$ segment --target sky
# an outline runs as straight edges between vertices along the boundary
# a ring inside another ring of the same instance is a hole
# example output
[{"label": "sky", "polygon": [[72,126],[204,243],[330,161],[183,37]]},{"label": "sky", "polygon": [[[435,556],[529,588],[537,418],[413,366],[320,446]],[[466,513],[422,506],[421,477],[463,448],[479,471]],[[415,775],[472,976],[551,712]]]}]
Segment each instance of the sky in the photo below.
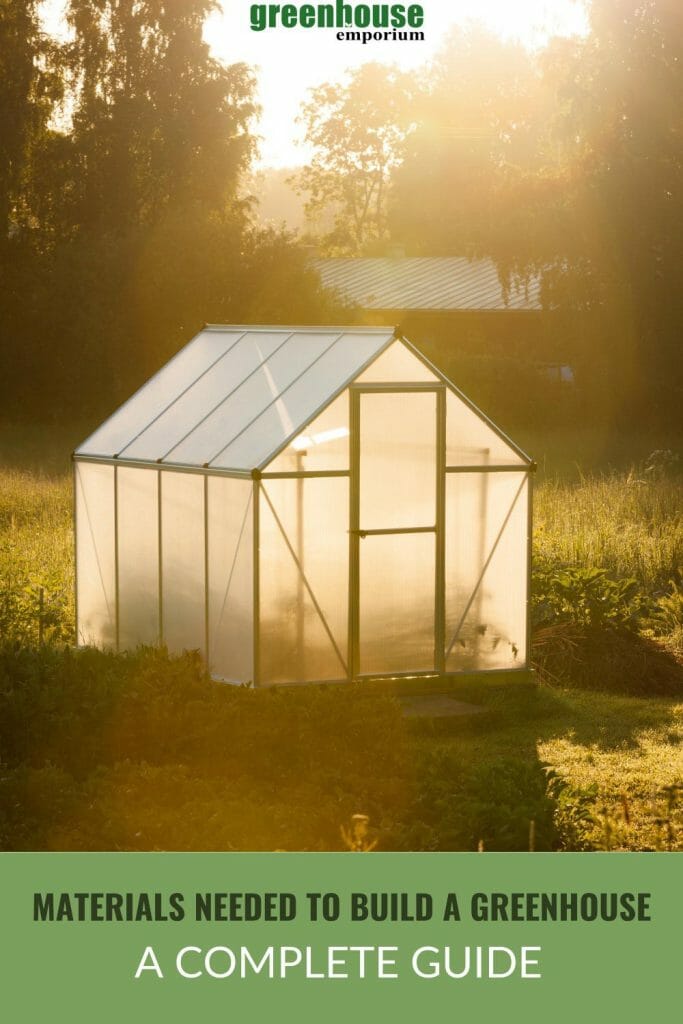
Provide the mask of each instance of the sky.
[{"label": "sky", "polygon": [[[425,40],[421,42],[371,43],[339,42],[333,30],[282,29],[253,32],[250,27],[250,0],[219,0],[220,9],[208,21],[204,35],[215,56],[229,63],[243,61],[257,67],[258,99],[263,112],[255,131],[261,136],[259,164],[263,167],[289,167],[306,163],[308,152],[302,141],[302,127],[296,124],[296,117],[309,89],[325,82],[343,80],[345,71],[368,61],[396,63],[405,68],[417,67],[435,57],[451,27],[477,21],[504,38],[517,40],[531,48],[543,45],[550,36],[582,33],[586,31],[586,16],[581,0],[422,0],[425,16]],[[58,34],[63,27],[64,0],[45,0],[46,27]]]}]

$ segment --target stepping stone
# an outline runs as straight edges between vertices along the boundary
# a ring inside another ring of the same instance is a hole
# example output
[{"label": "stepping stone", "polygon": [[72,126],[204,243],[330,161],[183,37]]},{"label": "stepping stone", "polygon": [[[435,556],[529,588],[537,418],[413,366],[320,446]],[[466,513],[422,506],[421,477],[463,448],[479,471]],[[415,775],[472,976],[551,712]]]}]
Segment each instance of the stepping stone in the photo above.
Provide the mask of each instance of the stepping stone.
[{"label": "stepping stone", "polygon": [[477,715],[486,711],[484,707],[457,700],[447,695],[434,694],[433,695],[404,696],[399,698],[405,717],[421,717],[438,718]]}]

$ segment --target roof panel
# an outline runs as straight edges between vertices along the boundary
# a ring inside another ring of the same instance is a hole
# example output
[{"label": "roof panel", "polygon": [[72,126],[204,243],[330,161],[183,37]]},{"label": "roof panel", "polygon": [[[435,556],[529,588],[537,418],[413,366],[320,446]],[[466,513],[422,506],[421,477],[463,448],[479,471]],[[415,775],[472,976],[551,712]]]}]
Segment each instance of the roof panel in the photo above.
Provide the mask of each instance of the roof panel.
[{"label": "roof panel", "polygon": [[301,327],[215,327],[203,330],[75,451],[76,455],[195,467],[210,464],[229,470],[250,470],[273,457],[284,441],[296,434],[315,411],[324,407],[367,363],[390,343],[395,334],[391,328]]},{"label": "roof panel", "polygon": [[227,328],[223,332],[203,331],[178,352],[163,368],[148,381],[109,418],[77,449],[76,454],[114,457],[167,408],[202,374],[215,364],[235,342],[245,333],[245,329]]},{"label": "roof panel", "polygon": [[[195,465],[207,465],[268,408],[275,403],[283,392],[336,342],[340,332],[328,333],[290,334],[283,345],[251,375],[243,380],[218,407],[198,423],[195,429],[179,444],[168,453],[168,462]],[[252,469],[256,464],[239,463],[226,468]],[[269,437],[264,433],[263,445],[267,447]],[[327,396],[318,394],[317,398],[323,402]],[[286,409],[280,410],[286,417]]]},{"label": "roof panel", "polygon": [[415,258],[334,258],[313,260],[313,266],[319,272],[323,286],[335,289],[363,308],[379,310],[500,311],[540,310],[540,278],[533,278],[528,283],[512,282],[506,293],[501,283],[495,263],[488,259],[471,260],[461,257],[419,257]]},{"label": "roof panel", "polygon": [[[354,378],[358,373],[378,352],[377,334],[343,334],[302,374],[280,391],[278,395],[248,427],[211,460],[211,466],[218,468],[242,468],[261,467],[277,453],[285,442],[297,435],[305,424],[342,388]],[[390,342],[393,334],[387,331],[384,344]]]},{"label": "roof panel", "polygon": [[256,374],[270,356],[287,341],[289,334],[284,332],[260,333],[237,335],[237,340],[215,364],[196,381],[134,440],[120,454],[122,458],[155,460],[168,454],[196,429],[199,423],[221,404],[252,375]]}]

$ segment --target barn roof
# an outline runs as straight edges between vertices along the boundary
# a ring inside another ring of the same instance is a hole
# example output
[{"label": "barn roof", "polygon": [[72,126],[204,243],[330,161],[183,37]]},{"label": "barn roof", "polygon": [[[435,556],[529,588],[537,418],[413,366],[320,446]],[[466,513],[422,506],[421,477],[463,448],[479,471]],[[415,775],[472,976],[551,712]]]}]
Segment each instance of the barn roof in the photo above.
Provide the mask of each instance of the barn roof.
[{"label": "barn roof", "polygon": [[494,311],[541,311],[540,280],[535,277],[527,283],[512,282],[507,290],[502,285],[494,262],[489,259],[470,260],[463,257],[400,257],[396,258],[320,258],[312,260],[312,266],[319,272],[323,286],[337,290],[349,300],[367,310]]},{"label": "barn roof", "polygon": [[361,372],[395,337],[391,328],[207,326],[74,451],[74,455],[162,465],[250,471],[267,463],[310,419]]}]

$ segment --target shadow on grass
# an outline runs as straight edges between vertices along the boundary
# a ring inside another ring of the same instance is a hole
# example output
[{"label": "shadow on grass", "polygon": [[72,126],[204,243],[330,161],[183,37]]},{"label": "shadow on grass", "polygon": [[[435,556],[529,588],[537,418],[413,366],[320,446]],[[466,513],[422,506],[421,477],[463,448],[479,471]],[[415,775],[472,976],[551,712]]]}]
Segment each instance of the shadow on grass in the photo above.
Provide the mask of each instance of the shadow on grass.
[{"label": "shadow on grass", "polygon": [[223,686],[208,680],[197,656],[169,659],[163,652],[147,650],[127,657],[48,648],[0,652],[0,844],[4,849],[139,850],[331,850],[344,848],[339,829],[356,813],[367,814],[381,850],[476,850],[481,841],[485,850],[555,849],[564,841],[557,825],[557,790],[548,784],[548,769],[538,757],[539,742],[563,737],[605,749],[637,745],[642,732],[673,726],[673,702],[547,687],[462,687],[462,699],[485,705],[486,715],[428,721],[403,718],[398,700],[364,687],[313,687],[284,691],[257,691]]}]

